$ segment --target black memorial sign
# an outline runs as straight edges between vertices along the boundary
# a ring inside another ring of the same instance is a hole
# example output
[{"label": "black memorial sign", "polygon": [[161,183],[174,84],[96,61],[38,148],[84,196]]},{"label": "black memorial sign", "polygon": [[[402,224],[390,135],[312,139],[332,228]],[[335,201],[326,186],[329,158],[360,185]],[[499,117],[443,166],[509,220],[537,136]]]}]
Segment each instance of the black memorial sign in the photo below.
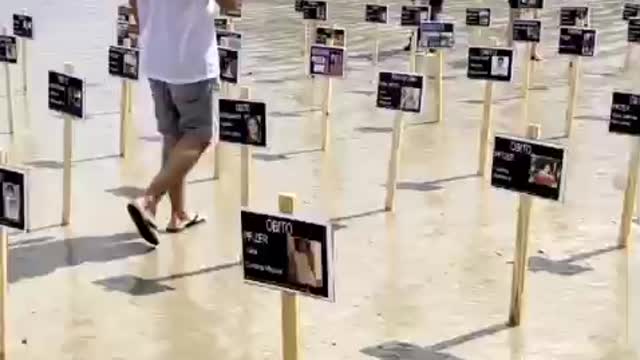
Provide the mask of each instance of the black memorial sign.
[{"label": "black memorial sign", "polygon": [[420,46],[424,48],[451,48],[455,45],[454,27],[454,23],[436,22],[432,22],[422,22],[420,25]]},{"label": "black memorial sign", "polygon": [[638,17],[640,16],[640,4],[636,3],[626,3],[624,4],[623,13],[623,20],[627,20]]},{"label": "black memorial sign", "polygon": [[560,26],[579,27],[589,27],[589,7],[562,7],[560,11]]},{"label": "black memorial sign", "polygon": [[110,75],[134,80],[138,80],[139,76],[139,50],[134,48],[130,48],[114,46],[109,47],[109,58],[108,63]]},{"label": "black memorial sign", "polygon": [[16,37],[7,35],[0,35],[0,62],[13,63],[17,63],[18,57],[17,46],[17,42]]},{"label": "black memorial sign", "polygon": [[223,30],[217,30],[216,33],[217,42],[219,46],[226,47],[237,50],[240,50],[242,46],[242,33],[238,32]]},{"label": "black memorial sign", "polygon": [[135,20],[132,9],[127,6],[119,6],[118,9],[117,34],[117,46],[125,46],[128,39],[129,47],[138,47],[139,30],[139,26],[135,24]]},{"label": "black memorial sign", "polygon": [[10,227],[15,229],[24,230],[28,230],[28,177],[26,172],[20,169],[4,166],[0,166],[0,190],[2,201],[0,204],[0,225]]},{"label": "black memorial sign", "polygon": [[377,107],[394,110],[419,113],[421,111],[424,85],[423,76],[415,74],[386,72],[380,72],[379,77],[377,93]]},{"label": "black memorial sign", "polygon": [[514,20],[513,25],[513,40],[520,42],[540,42],[541,34],[541,21],[537,20]]},{"label": "black memorial sign", "polygon": [[541,9],[545,6],[543,0],[509,0],[510,7],[513,9]]},{"label": "black memorial sign", "polygon": [[556,201],[561,201],[563,196],[565,155],[565,150],[561,146],[512,137],[499,135],[495,137],[491,178],[492,186]]},{"label": "black memorial sign", "polygon": [[266,147],[267,130],[266,123],[266,107],[265,103],[244,100],[224,99],[219,99],[219,108],[220,140],[226,142],[256,146]]},{"label": "black memorial sign", "polygon": [[49,109],[79,118],[84,118],[84,83],[82,79],[73,77],[62,73],[58,73],[54,71],[49,71],[48,80],[48,107]]},{"label": "black memorial sign", "polygon": [[366,4],[365,17],[365,21],[373,23],[386,24],[388,21],[388,5]]},{"label": "black memorial sign", "polygon": [[315,75],[320,75],[336,77],[340,77],[344,76],[345,58],[345,49],[340,47],[317,45],[312,45],[310,53],[310,74]]},{"label": "black memorial sign", "polygon": [[334,28],[318,26],[316,30],[316,34],[315,43],[321,45],[330,45],[338,47],[346,47],[346,33],[345,29],[341,28]]},{"label": "black memorial sign", "polygon": [[512,76],[513,56],[513,50],[509,48],[492,48],[470,47],[468,53],[468,59],[467,76],[471,79],[477,79],[499,81],[510,81]]},{"label": "black memorial sign", "polygon": [[486,27],[490,26],[491,20],[491,8],[467,8],[466,11],[466,26],[479,26]]},{"label": "black memorial sign", "polygon": [[596,29],[560,27],[559,48],[559,54],[567,55],[586,56],[594,56],[596,40]]},{"label": "black memorial sign", "polygon": [[609,132],[616,133],[640,136],[640,95],[625,93],[615,92],[613,93],[609,128]]},{"label": "black memorial sign", "polygon": [[401,11],[401,26],[407,26],[418,27],[424,21],[429,20],[430,8],[429,6],[419,5],[412,5],[410,6],[402,6]]},{"label": "black memorial sign", "polygon": [[294,3],[294,10],[297,12],[302,12],[305,4],[307,2],[304,0],[295,0]]},{"label": "black memorial sign", "polygon": [[334,252],[333,239],[329,224],[306,221],[282,215],[273,215],[241,210],[241,224],[244,278],[246,281],[279,289],[293,291],[306,295],[334,301],[334,279],[333,274]]},{"label": "black memorial sign", "polygon": [[302,8],[303,15],[303,19],[308,20],[316,20],[325,21],[327,20],[328,6],[326,1],[305,1],[303,5],[303,10]]},{"label": "black memorial sign", "polygon": [[628,23],[628,42],[633,43],[640,43],[640,18],[633,18],[635,19],[630,19]]},{"label": "black memorial sign", "polygon": [[237,50],[229,48],[223,47],[218,47],[219,60],[220,66],[220,76],[221,80],[230,83],[237,84],[239,77],[239,55]]},{"label": "black memorial sign", "polygon": [[228,18],[215,18],[214,21],[214,23],[216,30],[220,31],[222,30],[223,31],[228,29],[229,22]]},{"label": "black memorial sign", "polygon": [[16,36],[31,39],[33,39],[33,18],[30,16],[22,14],[13,14],[13,34]]}]

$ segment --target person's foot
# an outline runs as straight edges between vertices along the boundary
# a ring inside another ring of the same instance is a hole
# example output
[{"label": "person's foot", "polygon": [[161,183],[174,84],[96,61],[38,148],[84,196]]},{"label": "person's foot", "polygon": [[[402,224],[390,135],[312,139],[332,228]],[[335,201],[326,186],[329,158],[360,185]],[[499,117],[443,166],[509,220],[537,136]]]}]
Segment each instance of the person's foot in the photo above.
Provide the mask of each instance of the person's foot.
[{"label": "person's foot", "polygon": [[403,50],[406,51],[410,51],[411,49],[411,43],[410,43],[404,47]]},{"label": "person's foot", "polygon": [[155,210],[148,202],[145,198],[140,198],[132,201],[127,205],[127,210],[135,226],[143,239],[153,246],[157,246],[159,243],[156,231],[157,227],[154,221],[154,216]]},{"label": "person's foot", "polygon": [[531,57],[531,60],[534,61],[543,61],[544,59],[541,55],[537,54],[533,54]]},{"label": "person's foot", "polygon": [[179,214],[174,214],[171,218],[166,228],[166,233],[178,233],[182,231],[202,223],[206,222],[206,217],[197,213],[190,215],[185,212]]}]

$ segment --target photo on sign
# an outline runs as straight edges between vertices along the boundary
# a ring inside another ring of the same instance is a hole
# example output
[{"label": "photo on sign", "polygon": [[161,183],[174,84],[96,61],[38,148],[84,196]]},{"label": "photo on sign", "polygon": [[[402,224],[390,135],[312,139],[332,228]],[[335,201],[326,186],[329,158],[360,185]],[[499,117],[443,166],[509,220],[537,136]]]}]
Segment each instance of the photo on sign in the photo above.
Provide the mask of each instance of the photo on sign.
[{"label": "photo on sign", "polygon": [[315,20],[326,21],[327,19],[328,7],[326,1],[305,1],[303,4],[303,19],[308,20]]},{"label": "photo on sign", "polygon": [[85,99],[84,92],[84,80],[53,71],[49,71],[48,94],[48,106],[50,110],[56,111],[79,118],[84,118],[84,103]]},{"label": "photo on sign", "polygon": [[596,41],[596,32],[594,29],[567,27],[560,27],[559,48],[559,54],[566,55],[589,56],[594,56]]},{"label": "photo on sign", "polygon": [[339,47],[346,47],[346,33],[345,29],[341,28],[332,28],[319,26],[316,30],[316,34],[315,43],[321,45],[329,45]]},{"label": "photo on sign", "polygon": [[388,21],[388,5],[366,4],[365,13],[365,21],[368,22],[382,24],[386,24]]},{"label": "photo on sign", "polygon": [[636,3],[626,3],[624,4],[623,13],[622,19],[626,21],[640,16],[640,4]]},{"label": "photo on sign", "polygon": [[219,60],[220,66],[220,76],[221,80],[227,82],[237,84],[239,77],[239,54],[237,50],[229,48],[223,47],[218,47]]},{"label": "photo on sign", "polygon": [[26,171],[12,167],[0,166],[0,188],[2,199],[0,215],[0,225],[22,230],[27,230],[28,226],[27,216],[28,212],[28,197],[27,193],[28,189],[27,176]]},{"label": "photo on sign", "polygon": [[405,73],[385,72],[380,72],[379,75],[376,103],[377,107],[393,110],[418,113],[421,111],[422,103],[422,95],[424,87],[422,75]]},{"label": "photo on sign", "polygon": [[529,182],[536,185],[548,187],[554,189],[558,189],[561,172],[561,159],[556,159],[544,156],[542,156],[531,154],[531,165],[529,177]]},{"label": "photo on sign", "polygon": [[466,26],[479,26],[486,27],[490,26],[491,18],[491,12],[490,8],[466,8]]},{"label": "photo on sign", "polygon": [[589,7],[562,7],[560,11],[560,26],[581,27],[589,27]]},{"label": "photo on sign", "polygon": [[628,93],[614,92],[612,98],[612,102],[609,126],[609,132],[614,133],[638,136],[640,135],[640,95],[632,94]]},{"label": "photo on sign", "polygon": [[537,20],[514,20],[513,25],[513,40],[519,42],[540,42],[541,36],[541,22]]},{"label": "photo on sign", "polygon": [[633,18],[635,19],[630,19],[628,23],[628,29],[627,38],[628,42],[633,43],[640,43],[640,18]]},{"label": "photo on sign", "polygon": [[402,6],[401,11],[401,26],[407,26],[418,27],[424,21],[429,21],[430,8],[429,6],[415,5],[411,5],[409,6]]},{"label": "photo on sign", "polygon": [[6,35],[0,35],[0,62],[17,63],[18,57],[17,46],[17,42],[15,37]]},{"label": "photo on sign", "polygon": [[545,6],[543,0],[509,0],[510,6],[510,8],[515,9],[541,9]]},{"label": "photo on sign", "polygon": [[216,33],[217,42],[219,46],[224,47],[230,48],[236,50],[240,50],[242,45],[242,34],[238,32],[222,30],[218,30]]},{"label": "photo on sign", "polygon": [[257,284],[297,292],[307,296],[316,297],[332,301],[334,297],[333,260],[333,240],[329,224],[297,219],[289,216],[264,214],[246,210],[242,210],[241,219],[243,271],[245,280]]},{"label": "photo on sign", "polygon": [[513,65],[513,49],[507,48],[492,48],[470,47],[468,53],[467,76],[471,79],[502,81],[511,81]]},{"label": "photo on sign", "polygon": [[320,75],[336,77],[340,77],[344,76],[344,68],[345,52],[344,48],[319,45],[312,45],[310,53],[310,75]]},{"label": "photo on sign", "polygon": [[510,58],[507,56],[492,56],[491,76],[502,77],[508,76],[510,68]]},{"label": "photo on sign", "polygon": [[219,112],[220,140],[226,142],[255,146],[266,147],[267,134],[266,113],[266,107],[265,103],[245,100],[225,99],[219,99]]},{"label": "photo on sign", "polygon": [[221,18],[219,17],[214,19],[214,25],[217,31],[224,31],[228,30],[228,19],[226,18]]},{"label": "photo on sign", "polygon": [[21,14],[13,14],[13,34],[16,36],[31,39],[33,39],[33,21],[32,17],[27,15]]}]

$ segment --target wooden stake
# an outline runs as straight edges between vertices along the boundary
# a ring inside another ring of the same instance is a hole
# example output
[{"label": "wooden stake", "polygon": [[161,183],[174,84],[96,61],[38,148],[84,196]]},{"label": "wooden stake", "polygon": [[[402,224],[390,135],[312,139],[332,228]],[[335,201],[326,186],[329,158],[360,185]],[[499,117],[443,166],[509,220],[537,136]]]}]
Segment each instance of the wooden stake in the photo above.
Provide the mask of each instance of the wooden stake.
[{"label": "wooden stake", "polygon": [[398,111],[394,120],[393,134],[390,158],[389,162],[385,206],[385,211],[394,211],[395,207],[395,202],[397,182],[401,154],[402,140],[402,135],[404,128],[403,115],[403,111]]},{"label": "wooden stake", "polygon": [[[5,226],[0,226],[0,338],[0,360],[6,360],[8,357],[7,337],[8,327],[7,305],[8,289],[8,234]],[[0,151],[0,164],[7,165],[7,153],[3,151]]]},{"label": "wooden stake", "polygon": [[632,60],[633,50],[634,48],[632,43],[628,43],[626,52],[625,57],[623,68],[623,72],[628,72],[630,68],[631,58]]},{"label": "wooden stake", "polygon": [[[528,254],[529,230],[532,202],[531,196],[525,194],[521,194],[518,212],[516,238],[516,245],[515,249],[512,282],[511,300],[510,313],[508,322],[509,326],[519,326],[522,319],[522,310],[525,297],[525,288]],[[540,135],[540,125],[529,125],[527,132],[527,137],[531,139],[538,139]]]},{"label": "wooden stake", "polygon": [[[28,74],[28,48],[29,40],[25,38],[21,38],[20,44],[21,46],[22,72],[23,97],[24,111],[25,116],[24,121],[24,128],[29,129],[30,127],[30,104],[29,97]],[[22,10],[22,15],[28,15],[26,8]]]},{"label": "wooden stake", "polygon": [[375,25],[373,37],[374,39],[374,44],[373,51],[372,60],[374,67],[377,67],[379,63],[379,47],[380,43],[379,38],[379,24],[376,23]]},{"label": "wooden stake", "polygon": [[[249,206],[249,204],[251,193],[251,175],[252,169],[251,165],[252,155],[252,148],[248,145],[241,145],[241,206],[245,207]],[[249,87],[242,87],[240,97],[241,100],[249,100],[251,96]]]},{"label": "wooden stake", "polygon": [[529,106],[529,102],[530,92],[532,73],[532,63],[531,58],[533,55],[533,44],[527,44],[527,50],[524,55],[523,78],[522,82],[523,104],[523,116],[523,123],[528,126]]},{"label": "wooden stake", "polygon": [[436,58],[437,62],[437,69],[434,93],[435,97],[435,118],[437,122],[443,121],[444,117],[444,73],[445,55],[443,49],[438,49]]},{"label": "wooden stake", "polygon": [[[297,294],[284,291],[281,293],[282,313],[281,311],[282,326],[282,351],[284,360],[300,360],[302,357],[301,348],[300,324],[299,315],[299,303]],[[294,194],[281,193],[278,198],[279,210],[281,213],[290,215],[294,213],[296,198]]]},{"label": "wooden stake", "polygon": [[120,156],[127,159],[127,144],[129,140],[130,112],[131,107],[129,103],[131,99],[130,94],[129,96],[130,86],[128,80],[122,78],[121,89],[120,119]]},{"label": "wooden stake", "polygon": [[580,75],[581,57],[575,57],[571,70],[569,82],[569,92],[568,107],[566,112],[565,129],[565,134],[568,138],[571,135],[573,119],[574,117],[578,99],[578,92]]},{"label": "wooden stake", "polygon": [[[72,193],[71,195],[72,183],[71,169],[72,163],[73,135],[73,120],[71,115],[65,114],[63,115],[64,121],[63,147],[63,181],[62,204],[63,204],[62,211],[62,226],[70,224],[71,203]],[[67,62],[64,65],[64,72],[68,75],[73,75],[74,71],[74,67],[71,63]]]},{"label": "wooden stake", "polygon": [[333,88],[333,79],[330,77],[326,77],[326,90],[323,103],[323,114],[322,137],[323,138],[322,145],[322,150],[325,151],[329,150],[330,146],[331,134],[331,125],[330,118],[332,98]]},{"label": "wooden stake", "polygon": [[[13,90],[11,80],[11,74],[10,70],[9,63],[5,62],[4,64],[5,82],[6,88],[7,116],[9,131],[10,135],[14,133],[14,114],[13,107],[14,103],[13,98]],[[7,27],[3,26],[2,29],[2,35],[8,35]]]},{"label": "wooden stake", "polygon": [[412,36],[411,37],[410,58],[409,67],[409,72],[413,73],[416,72],[416,58],[417,52],[418,32],[418,28],[416,28],[413,32]]},{"label": "wooden stake", "polygon": [[492,123],[493,82],[487,80],[485,83],[483,110],[482,125],[480,135],[479,163],[478,168],[478,175],[484,176],[486,170],[488,157],[490,138]]},{"label": "wooden stake", "polygon": [[619,245],[623,247],[628,248],[632,245],[630,236],[632,227],[631,228],[633,214],[636,203],[637,190],[638,186],[638,171],[640,164],[640,138],[634,138],[632,148],[630,152],[630,157],[627,178],[627,185],[625,191],[621,220],[619,240]]}]

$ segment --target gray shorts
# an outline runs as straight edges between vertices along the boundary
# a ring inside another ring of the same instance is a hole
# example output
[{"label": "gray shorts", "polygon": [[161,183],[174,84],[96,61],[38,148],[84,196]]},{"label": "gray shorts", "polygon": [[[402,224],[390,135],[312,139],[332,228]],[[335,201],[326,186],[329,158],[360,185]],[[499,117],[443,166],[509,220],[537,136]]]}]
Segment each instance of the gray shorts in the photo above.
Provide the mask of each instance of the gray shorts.
[{"label": "gray shorts", "polygon": [[217,141],[217,122],[213,112],[217,109],[217,94],[219,87],[217,79],[210,79],[188,84],[172,84],[153,79],[149,79],[151,91],[154,102],[158,131],[164,136],[179,138],[186,134],[194,135],[205,142],[209,142],[215,135]]}]

